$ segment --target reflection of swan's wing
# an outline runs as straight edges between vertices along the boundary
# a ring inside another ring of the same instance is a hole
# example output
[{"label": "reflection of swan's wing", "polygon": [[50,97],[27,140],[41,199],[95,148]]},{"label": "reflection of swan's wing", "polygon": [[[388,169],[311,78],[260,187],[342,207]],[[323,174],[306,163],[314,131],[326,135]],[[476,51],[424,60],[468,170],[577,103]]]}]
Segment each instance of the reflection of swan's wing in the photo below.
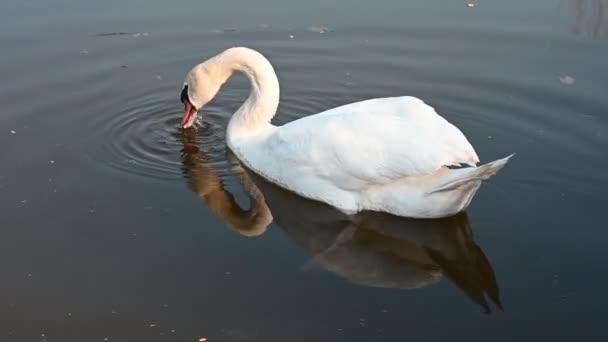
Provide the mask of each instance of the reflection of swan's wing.
[{"label": "reflection of swan's wing", "polygon": [[247,179],[247,175],[241,172],[239,174],[244,187],[250,198],[251,207],[248,211],[242,209],[231,194],[225,190],[221,179],[197,146],[195,137],[185,132],[182,137],[184,146],[182,153],[182,164],[185,177],[191,190],[197,194],[213,213],[225,222],[229,226],[245,236],[257,236],[263,234],[268,226],[272,221],[272,216],[260,191]]},{"label": "reflection of swan's wing", "polygon": [[[276,222],[292,240],[309,252],[320,266],[353,283],[366,286],[407,289],[427,286],[437,282],[445,275],[481,306],[488,307],[477,298],[485,292],[500,306],[498,291],[494,274],[482,251],[474,242],[466,213],[442,219],[432,220],[416,220],[380,213],[363,213],[356,216],[355,222],[330,206],[301,197],[266,181],[252,174],[252,178],[264,194],[266,202],[271,209]],[[340,241],[342,233],[354,225],[356,230],[348,241]]]},{"label": "reflection of swan's wing", "polygon": [[374,231],[359,229],[355,234],[352,240],[345,243],[329,253],[323,255],[318,261],[323,267],[356,284],[372,287],[407,289],[426,287],[435,283],[441,279],[441,270],[426,253],[413,242],[408,240],[399,240],[379,234]]},{"label": "reflection of swan's wing", "polygon": [[502,306],[499,296],[499,290],[493,269],[480,247],[474,242],[471,227],[465,212],[454,216],[436,220],[410,220],[391,216],[373,214],[376,220],[381,220],[382,224],[375,224],[367,225],[379,230],[388,236],[401,236],[405,235],[417,243],[427,256],[440,268],[442,273],[471,298],[475,302],[489,311],[489,306],[486,300],[486,294],[502,311]]},{"label": "reflection of swan's wing", "polygon": [[495,275],[493,270],[481,248],[471,241],[467,249],[467,255],[463,255],[462,259],[451,260],[440,252],[429,248],[427,251],[434,261],[441,266],[445,275],[455,284],[461,289],[475,302],[483,307],[488,313],[490,309],[485,296],[487,295],[495,304],[501,310],[503,310],[499,294],[499,290]]}]

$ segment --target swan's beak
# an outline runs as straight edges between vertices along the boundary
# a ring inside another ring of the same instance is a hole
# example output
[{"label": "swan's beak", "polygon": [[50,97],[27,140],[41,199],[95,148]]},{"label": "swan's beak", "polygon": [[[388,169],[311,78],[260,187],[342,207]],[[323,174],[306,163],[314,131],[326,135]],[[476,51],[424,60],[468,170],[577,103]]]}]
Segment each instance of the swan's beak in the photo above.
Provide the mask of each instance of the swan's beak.
[{"label": "swan's beak", "polygon": [[186,100],[185,103],[185,111],[181,122],[181,126],[185,129],[191,127],[194,123],[197,117],[198,111],[190,102],[191,101]]}]

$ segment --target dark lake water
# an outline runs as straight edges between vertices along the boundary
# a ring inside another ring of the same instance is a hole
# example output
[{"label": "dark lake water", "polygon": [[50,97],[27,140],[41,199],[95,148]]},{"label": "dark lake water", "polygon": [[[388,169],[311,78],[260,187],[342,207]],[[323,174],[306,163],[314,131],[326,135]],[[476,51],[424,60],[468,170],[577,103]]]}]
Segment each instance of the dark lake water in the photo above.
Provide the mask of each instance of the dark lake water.
[{"label": "dark lake water", "polygon": [[[0,342],[145,341],[362,341],[529,341],[552,337],[553,341],[606,341],[608,234],[608,66],[608,1],[474,1],[362,1],[196,0],[148,1],[5,0],[0,9]],[[352,239],[334,246],[347,219],[331,208],[290,194],[245,171],[225,147],[225,126],[246,95],[249,87],[243,78],[232,79],[206,110],[201,130],[183,133],[178,127],[182,112],[179,95],[185,74],[194,65],[234,45],[250,46],[267,55],[278,72],[282,94],[276,125],[343,104],[373,97],[412,95],[424,99],[465,133],[484,163],[517,152],[507,167],[483,186],[466,213],[442,220],[418,221],[378,214],[365,213]]]}]

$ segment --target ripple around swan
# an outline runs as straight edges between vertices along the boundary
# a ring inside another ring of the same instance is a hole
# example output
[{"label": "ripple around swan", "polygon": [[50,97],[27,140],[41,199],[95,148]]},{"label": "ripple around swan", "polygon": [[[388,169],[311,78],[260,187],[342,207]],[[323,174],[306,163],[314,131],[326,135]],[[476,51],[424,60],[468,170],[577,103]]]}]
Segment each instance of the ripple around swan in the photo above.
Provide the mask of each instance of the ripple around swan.
[{"label": "ripple around swan", "polygon": [[[111,116],[97,115],[91,124],[94,128],[96,137],[90,141],[104,141],[87,149],[86,155],[92,162],[106,169],[110,172],[119,172],[156,180],[174,180],[182,177],[181,151],[183,147],[179,125],[181,118],[181,107],[177,105],[174,97],[170,98],[148,96],[130,101],[126,101],[123,109]],[[211,153],[225,151],[223,132],[219,125],[207,119],[200,128],[194,142],[202,148]]]}]

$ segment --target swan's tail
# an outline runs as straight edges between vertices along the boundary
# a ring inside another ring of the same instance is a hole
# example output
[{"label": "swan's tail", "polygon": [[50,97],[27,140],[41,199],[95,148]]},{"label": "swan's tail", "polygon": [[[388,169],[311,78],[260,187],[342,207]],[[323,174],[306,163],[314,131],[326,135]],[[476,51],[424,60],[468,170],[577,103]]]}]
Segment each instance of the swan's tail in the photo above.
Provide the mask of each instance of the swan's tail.
[{"label": "swan's tail", "polygon": [[446,181],[429,191],[428,194],[453,190],[472,182],[480,182],[489,178],[494,175],[507,164],[508,160],[515,154],[512,154],[504,158],[496,160],[478,167],[464,168],[451,170],[449,177],[446,177]]}]

